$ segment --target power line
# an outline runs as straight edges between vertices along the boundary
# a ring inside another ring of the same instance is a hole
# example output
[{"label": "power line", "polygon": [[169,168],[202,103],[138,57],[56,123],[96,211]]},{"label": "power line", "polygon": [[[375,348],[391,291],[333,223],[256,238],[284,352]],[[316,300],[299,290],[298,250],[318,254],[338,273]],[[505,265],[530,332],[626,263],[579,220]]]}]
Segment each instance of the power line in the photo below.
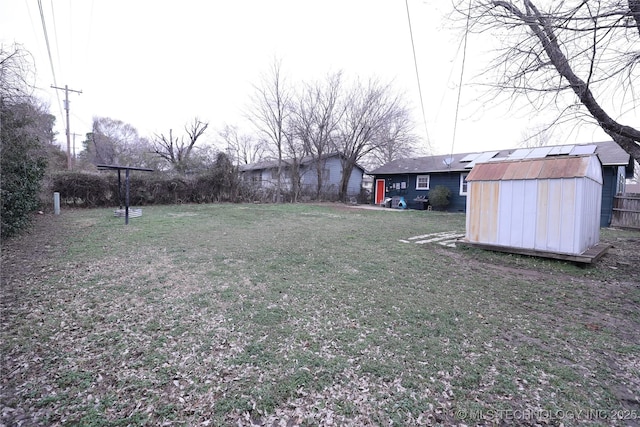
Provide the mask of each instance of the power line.
[{"label": "power line", "polygon": [[[55,85],[57,86],[57,81],[54,64],[52,58],[51,50],[49,40],[45,19],[44,12],[42,5],[42,0],[38,0],[38,4],[44,36],[46,44],[49,62],[51,67],[52,77]],[[55,92],[58,100],[58,107],[61,103],[60,98],[58,92]],[[62,108],[60,111],[62,116]]]},{"label": "power line", "polygon": [[73,62],[74,57],[73,52],[73,24],[74,20],[73,19],[72,0],[69,0],[69,55],[70,61],[69,61],[72,67],[73,67],[74,61]]},{"label": "power line", "polygon": [[469,10],[467,16],[464,38],[462,62],[459,83],[457,98],[455,115],[453,132],[451,150],[451,155],[453,155],[456,136],[457,130],[458,118],[461,95],[466,60],[467,46],[467,42],[469,30],[470,12],[471,7],[471,3],[469,3]]},{"label": "power line", "polygon": [[421,107],[423,121],[427,138],[427,142],[430,146],[430,139],[428,130],[427,125],[425,112],[422,92],[417,60],[413,35],[411,21],[410,12],[408,2],[408,0],[405,0],[405,2],[407,13],[408,25],[409,29],[412,48],[415,69]]},{"label": "power line", "polygon": [[60,53],[58,34],[55,15],[54,6],[53,0],[51,0],[51,12],[53,25],[54,33],[54,38],[55,42],[56,52],[58,63],[58,67],[60,67],[61,66]]},{"label": "power line", "polygon": [[51,68],[52,75],[54,83],[54,85],[57,85],[57,81],[56,77],[55,70],[52,58],[51,51],[48,34],[46,26],[45,18],[41,0],[38,0],[38,3],[42,26],[48,54],[49,61]]}]

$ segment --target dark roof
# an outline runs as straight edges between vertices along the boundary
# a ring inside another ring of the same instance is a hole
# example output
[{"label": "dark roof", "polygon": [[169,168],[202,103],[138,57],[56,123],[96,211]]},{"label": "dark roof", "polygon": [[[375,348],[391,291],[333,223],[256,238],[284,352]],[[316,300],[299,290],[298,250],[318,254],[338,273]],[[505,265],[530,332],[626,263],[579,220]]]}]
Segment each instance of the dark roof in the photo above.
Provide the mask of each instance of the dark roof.
[{"label": "dark roof", "polygon": [[[276,168],[278,165],[278,160],[265,160],[263,161],[257,162],[249,164],[244,164],[239,166],[239,170],[241,171],[260,170]],[[282,164],[287,164],[285,159]]]},{"label": "dark roof", "polygon": [[[370,175],[417,174],[422,173],[457,172],[470,171],[474,164],[491,159],[507,159],[517,151],[526,149],[519,148],[515,149],[498,150],[470,153],[461,153],[413,158],[397,159],[369,172]],[[606,141],[587,144],[577,144],[541,147],[560,151],[560,147],[579,147],[596,146],[595,151],[603,166],[628,166],[630,158],[629,154],[613,141]],[[473,162],[468,160],[476,158]]]},{"label": "dark roof", "polygon": [[[274,169],[278,167],[278,159],[272,160],[271,159],[254,163],[241,165],[239,167],[239,171],[244,172],[248,171],[261,170]],[[299,162],[302,165],[311,163],[315,161],[315,158],[312,156],[306,156],[301,158]],[[322,156],[322,159],[325,159],[338,156],[343,157],[341,154],[333,152],[335,153],[329,153]],[[284,166],[288,165],[292,163],[292,159],[283,159],[282,162]],[[356,166],[364,171],[364,169],[360,165],[356,164]]]},{"label": "dark roof", "polygon": [[596,153],[604,166],[615,166],[613,165],[625,166],[629,164],[631,156],[614,141],[605,141],[603,142],[597,142],[593,144],[597,145]]}]

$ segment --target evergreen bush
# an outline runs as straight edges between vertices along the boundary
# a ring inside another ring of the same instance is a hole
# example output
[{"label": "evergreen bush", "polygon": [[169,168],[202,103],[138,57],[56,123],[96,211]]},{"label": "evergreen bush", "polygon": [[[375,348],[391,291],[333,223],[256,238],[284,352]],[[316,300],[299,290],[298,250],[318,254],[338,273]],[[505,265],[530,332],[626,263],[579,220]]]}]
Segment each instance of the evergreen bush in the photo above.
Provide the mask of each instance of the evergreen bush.
[{"label": "evergreen bush", "polygon": [[0,98],[0,154],[0,235],[4,238],[9,237],[17,233],[29,224],[32,212],[36,211],[40,206],[39,193],[47,164],[46,151],[36,129],[38,116],[33,113],[33,108],[28,104],[8,106],[2,103]]},{"label": "evergreen bush", "polygon": [[444,209],[449,204],[449,200],[451,193],[450,189],[442,185],[438,185],[429,191],[429,203],[436,209]]}]

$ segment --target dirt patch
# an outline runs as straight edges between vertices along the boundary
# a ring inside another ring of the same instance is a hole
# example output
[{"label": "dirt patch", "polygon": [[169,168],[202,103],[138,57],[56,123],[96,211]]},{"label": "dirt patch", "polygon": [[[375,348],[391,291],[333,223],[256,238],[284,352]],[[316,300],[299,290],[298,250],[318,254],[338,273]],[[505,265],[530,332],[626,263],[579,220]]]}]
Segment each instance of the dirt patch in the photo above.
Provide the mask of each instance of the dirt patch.
[{"label": "dirt patch", "polygon": [[[474,280],[486,276],[500,276],[524,278],[526,282],[537,283],[541,285],[552,283],[557,285],[551,288],[557,291],[552,297],[557,299],[557,318],[544,321],[553,324],[558,318],[586,334],[610,331],[619,338],[619,343],[640,343],[637,313],[640,313],[640,238],[632,231],[630,236],[624,236],[625,232],[618,230],[615,236],[605,235],[600,241],[612,246],[605,255],[593,264],[571,269],[563,268],[564,261],[548,260],[545,268],[531,268],[526,266],[536,262],[536,258],[517,255],[487,255],[483,253],[447,249],[433,244],[428,248],[474,272]],[[640,410],[640,380],[631,372],[638,372],[639,365],[637,351],[619,353],[617,349],[602,349],[601,356],[613,374],[608,391],[620,402],[621,408],[634,413]],[[549,346],[538,338],[515,332],[506,332],[502,338],[516,346],[531,345],[544,349]],[[614,306],[630,315],[611,317],[607,308]],[[583,305],[571,305],[571,299],[591,301],[590,310],[585,310]],[[625,425],[640,425],[640,420],[634,419]]]},{"label": "dirt patch", "polygon": [[63,249],[63,243],[67,237],[64,227],[58,227],[60,218],[52,215],[35,215],[32,226],[28,231],[17,237],[2,241],[1,250],[0,278],[4,295],[12,290],[16,278],[31,277],[36,280],[40,274],[45,274],[50,263],[51,256]]},{"label": "dirt patch", "polygon": [[637,233],[634,233],[634,237],[619,237],[603,239],[603,242],[612,245],[608,252],[597,263],[596,268],[606,268],[618,271],[623,275],[627,275],[634,280],[638,280],[640,276],[640,237],[637,237]]}]

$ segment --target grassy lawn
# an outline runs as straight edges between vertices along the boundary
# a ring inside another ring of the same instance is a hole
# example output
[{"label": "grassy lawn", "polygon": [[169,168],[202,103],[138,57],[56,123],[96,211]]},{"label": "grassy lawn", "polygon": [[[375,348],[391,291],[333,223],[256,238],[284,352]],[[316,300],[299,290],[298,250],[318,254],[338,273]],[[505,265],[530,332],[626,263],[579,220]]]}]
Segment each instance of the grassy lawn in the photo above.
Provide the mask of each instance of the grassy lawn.
[{"label": "grassy lawn", "polygon": [[444,246],[435,242],[419,244],[411,237],[451,231],[464,233],[464,215],[421,211],[382,211],[348,208],[341,205],[193,205],[148,207],[127,226],[108,209],[63,211],[62,216],[39,216],[32,233],[2,244],[2,419],[6,425],[196,425],[492,425],[497,424],[636,425],[640,424],[640,232],[603,229],[601,240],[615,245],[597,264],[585,268],[559,261]]}]

